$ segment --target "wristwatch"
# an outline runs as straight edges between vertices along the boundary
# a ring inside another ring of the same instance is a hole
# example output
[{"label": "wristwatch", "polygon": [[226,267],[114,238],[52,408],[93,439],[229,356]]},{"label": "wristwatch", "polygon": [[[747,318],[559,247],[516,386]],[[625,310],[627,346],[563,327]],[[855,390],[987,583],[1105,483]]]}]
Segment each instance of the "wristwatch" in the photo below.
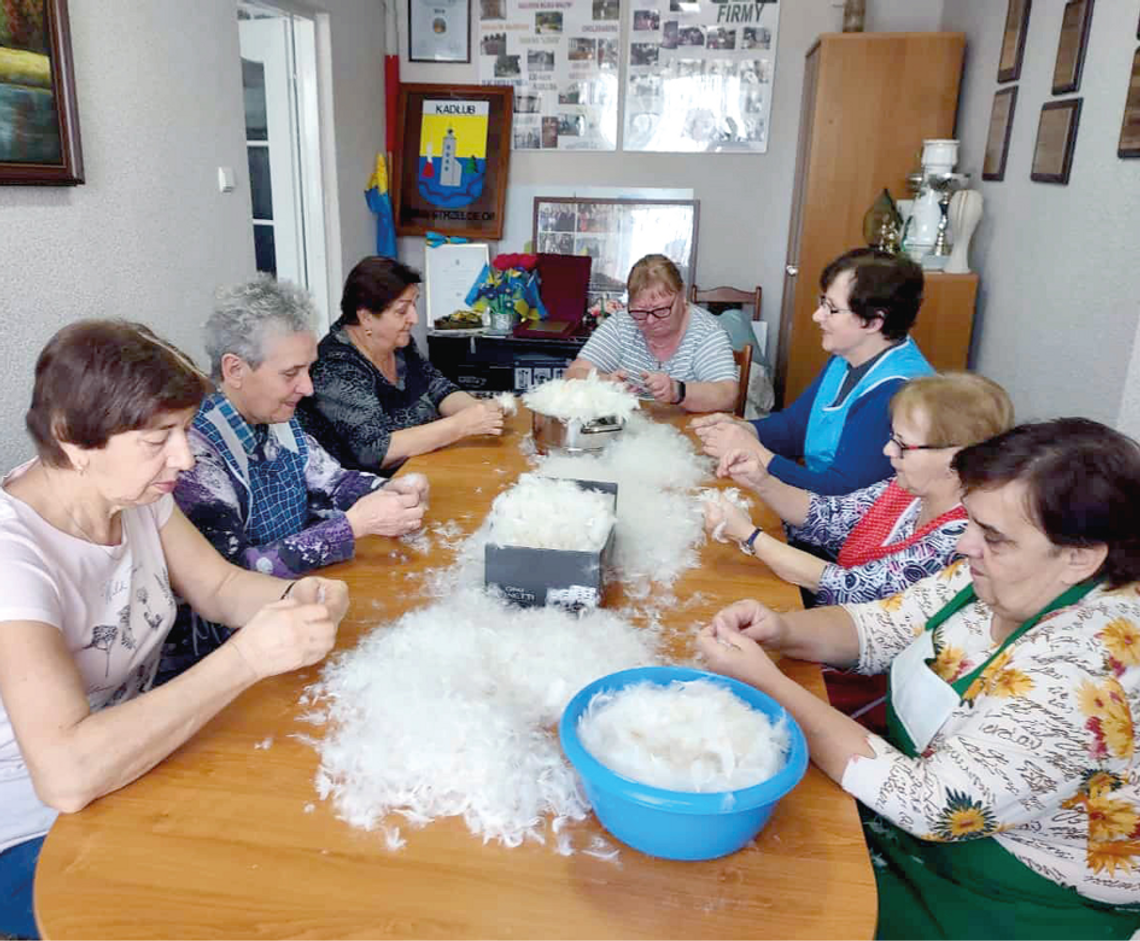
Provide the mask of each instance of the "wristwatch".
[{"label": "wristwatch", "polygon": [[683,381],[677,380],[678,389],[679,393],[677,398],[673,404],[682,404],[687,394],[686,389],[686,383]]},{"label": "wristwatch", "polygon": [[757,538],[762,532],[761,527],[756,527],[747,539],[740,543],[741,552],[751,555],[755,555],[754,543]]}]

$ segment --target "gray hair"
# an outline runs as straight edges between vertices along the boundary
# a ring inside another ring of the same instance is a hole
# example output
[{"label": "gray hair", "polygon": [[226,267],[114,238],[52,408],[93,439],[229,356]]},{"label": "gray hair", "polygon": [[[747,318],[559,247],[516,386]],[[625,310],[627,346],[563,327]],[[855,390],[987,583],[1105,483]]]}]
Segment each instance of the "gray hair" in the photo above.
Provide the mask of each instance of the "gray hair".
[{"label": "gray hair", "polygon": [[266,340],[272,333],[287,334],[312,331],[317,318],[314,302],[306,290],[288,281],[278,281],[265,273],[255,279],[217,293],[214,310],[205,325],[205,347],[210,360],[211,376],[218,383],[222,378],[222,357],[228,353],[238,356],[256,370],[264,361]]}]

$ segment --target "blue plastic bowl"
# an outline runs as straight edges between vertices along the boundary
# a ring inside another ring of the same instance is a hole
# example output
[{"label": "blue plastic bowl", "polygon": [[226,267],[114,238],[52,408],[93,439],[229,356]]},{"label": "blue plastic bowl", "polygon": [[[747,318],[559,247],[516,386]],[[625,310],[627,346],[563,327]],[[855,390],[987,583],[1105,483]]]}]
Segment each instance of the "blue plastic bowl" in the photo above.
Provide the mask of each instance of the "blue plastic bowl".
[{"label": "blue plastic bowl", "polygon": [[[807,769],[808,747],[800,727],[778,702],[756,689],[734,679],[694,669],[667,666],[630,669],[605,676],[587,685],[571,699],[560,720],[559,733],[563,750],[583,781],[585,792],[600,822],[617,839],[646,854],[674,860],[706,860],[730,854],[744,847],[765,825],[780,799],[797,785]],[[741,699],[773,720],[786,717],[791,742],[785,766],[773,777],[754,786],[733,791],[696,793],[667,790],[636,782],[606,768],[583,747],[577,732],[578,720],[595,694],[647,681],[660,685],[703,678],[727,687]]]}]

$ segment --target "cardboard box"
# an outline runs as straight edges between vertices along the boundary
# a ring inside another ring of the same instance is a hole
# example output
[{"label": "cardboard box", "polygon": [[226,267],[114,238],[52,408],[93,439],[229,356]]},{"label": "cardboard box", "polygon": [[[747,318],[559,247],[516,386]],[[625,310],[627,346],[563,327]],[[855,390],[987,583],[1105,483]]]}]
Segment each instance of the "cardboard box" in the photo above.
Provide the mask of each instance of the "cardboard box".
[{"label": "cardboard box", "polygon": [[[601,551],[594,552],[497,545],[489,543],[485,546],[485,585],[496,586],[511,600],[523,606],[538,606],[556,604],[574,609],[599,606],[603,600],[605,572],[612,558],[614,533],[612,528]],[[574,480],[580,488],[612,494],[616,514],[618,487],[616,483],[583,480]]]}]

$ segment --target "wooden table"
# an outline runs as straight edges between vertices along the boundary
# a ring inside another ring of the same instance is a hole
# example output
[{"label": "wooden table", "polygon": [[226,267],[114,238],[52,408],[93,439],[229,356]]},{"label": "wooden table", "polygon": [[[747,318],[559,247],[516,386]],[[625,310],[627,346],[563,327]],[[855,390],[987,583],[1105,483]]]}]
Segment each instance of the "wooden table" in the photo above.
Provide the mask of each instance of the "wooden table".
[{"label": "wooden table", "polygon": [[[877,896],[854,802],[812,765],[800,785],[783,800],[755,845],[724,859],[699,863],[656,860],[622,845],[618,864],[580,854],[564,857],[533,843],[512,850],[479,842],[458,819],[442,820],[408,834],[404,850],[388,852],[380,835],[352,829],[316,798],[313,781],[318,755],[289,734],[314,730],[298,722],[300,692],[317,674],[314,668],[263,682],[242,696],[173,755],[139,781],[56,823],[44,845],[35,884],[36,916],[47,938],[355,938],[359,937],[492,938],[871,937]],[[518,446],[530,419],[520,414],[502,439],[469,442],[409,462],[433,481],[429,522],[452,519],[473,530],[495,496],[526,465]],[[370,627],[424,602],[406,571],[440,566],[447,558],[413,554],[385,538],[362,540],[354,560],[327,572],[350,583],[352,604],[337,645],[348,648]],[[673,586],[680,603],[665,626],[687,630],[732,599],[758,595],[782,610],[799,606],[798,594],[730,545],[712,543],[703,550],[702,565]],[[817,666],[786,661],[785,670],[822,697],[824,689]],[[606,603],[622,601],[618,585]],[[679,653],[690,643],[673,637]],[[269,749],[254,747],[272,735]],[[685,604],[699,591],[702,603]]]}]

